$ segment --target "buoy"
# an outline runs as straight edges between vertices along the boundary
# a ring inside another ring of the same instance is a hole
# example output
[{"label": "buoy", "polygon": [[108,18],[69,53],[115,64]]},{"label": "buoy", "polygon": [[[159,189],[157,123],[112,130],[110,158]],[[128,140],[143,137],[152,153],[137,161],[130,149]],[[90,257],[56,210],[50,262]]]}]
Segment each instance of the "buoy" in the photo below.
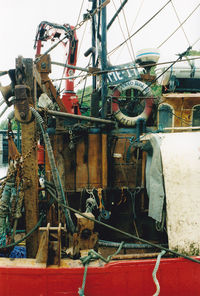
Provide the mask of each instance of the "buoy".
[{"label": "buoy", "polygon": [[[114,117],[122,124],[126,126],[134,126],[136,123],[138,119],[142,119],[147,120],[151,113],[154,101],[152,98],[152,93],[150,87],[143,82],[136,80],[131,80],[114,88],[114,91],[112,97],[113,98],[112,103],[112,109]],[[146,97],[145,102],[145,107],[143,111],[140,115],[133,117],[128,116],[122,113],[119,106],[118,100],[120,97],[122,91],[125,91],[129,89],[134,89],[139,90],[142,94],[142,96]]]}]

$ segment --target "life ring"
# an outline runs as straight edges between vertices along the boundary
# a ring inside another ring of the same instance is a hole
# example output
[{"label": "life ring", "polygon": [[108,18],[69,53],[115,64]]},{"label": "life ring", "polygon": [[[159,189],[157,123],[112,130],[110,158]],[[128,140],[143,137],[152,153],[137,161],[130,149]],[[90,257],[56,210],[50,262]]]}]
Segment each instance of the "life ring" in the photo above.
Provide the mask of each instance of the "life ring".
[{"label": "life ring", "polygon": [[[132,80],[118,86],[114,88],[114,91],[112,97],[113,98],[112,103],[112,109],[114,117],[121,123],[126,126],[134,126],[136,123],[138,119],[142,119],[147,120],[150,115],[151,114],[154,101],[151,97],[152,97],[152,93],[150,87],[144,83],[140,81],[136,80]],[[118,100],[122,91],[125,91],[129,89],[135,89],[141,91],[144,97],[146,97],[145,102],[145,107],[143,111],[140,115],[133,117],[128,116],[122,113],[122,112],[119,107]]]}]

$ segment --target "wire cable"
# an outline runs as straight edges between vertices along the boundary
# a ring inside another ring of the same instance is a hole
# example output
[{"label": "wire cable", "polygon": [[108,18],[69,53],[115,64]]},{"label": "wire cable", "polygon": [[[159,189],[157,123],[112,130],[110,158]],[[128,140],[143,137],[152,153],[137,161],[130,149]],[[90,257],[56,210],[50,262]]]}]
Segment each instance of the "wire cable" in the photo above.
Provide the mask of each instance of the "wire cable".
[{"label": "wire cable", "polygon": [[81,9],[80,7],[78,18],[76,24],[78,24],[80,19],[81,14],[83,7],[84,1],[86,0],[83,0],[81,5]]},{"label": "wire cable", "polygon": [[100,221],[93,218],[89,217],[85,214],[67,205],[65,205],[57,199],[55,195],[53,196],[52,194],[52,196],[62,207],[66,208],[74,213],[76,213],[85,218],[98,224],[111,230],[115,231],[124,235],[135,240],[152,246],[161,250],[165,250],[165,251],[170,253],[176,256],[185,258],[186,259],[196,263],[200,264],[200,260],[195,259],[193,258],[175,251],[167,248],[158,244],[156,244],[152,242],[146,240],[124,231],[115,227]]},{"label": "wire cable", "polygon": [[[138,10],[135,18],[131,27],[131,31],[130,29],[131,33],[136,22],[140,12],[145,0],[141,0],[143,1],[140,3],[140,6]],[[126,44],[123,44],[119,53],[116,59],[116,61],[118,61],[121,54],[124,48],[124,45]]]},{"label": "wire cable", "polygon": [[195,44],[196,45],[197,42],[200,41],[200,37],[192,44],[192,48]]},{"label": "wire cable", "polygon": [[[123,7],[122,12],[123,14],[126,27],[128,36],[130,39],[129,40],[130,46],[132,53],[133,57],[132,55],[132,61],[134,61],[136,59],[133,47],[132,41],[130,37],[130,32],[128,26],[127,20],[125,14],[124,9]],[[120,1],[122,5],[122,1],[120,0]]]},{"label": "wire cable", "polygon": [[[125,41],[125,43],[127,47],[131,60],[133,61],[133,59],[130,48],[129,49],[129,45],[126,40],[126,37],[122,28],[122,27],[119,15],[117,17],[120,29],[122,34]],[[115,4],[114,0],[112,0],[112,2],[114,6],[116,11],[117,11],[117,8]]]},{"label": "wire cable", "polygon": [[173,1],[171,1],[171,3],[177,18],[180,25],[181,25],[181,30],[182,28],[183,34],[184,34],[189,46],[191,45],[185,31],[181,23],[181,21],[179,17],[176,9],[173,3]]},{"label": "wire cable", "polygon": [[134,36],[141,30],[150,22],[166,7],[172,0],[170,0],[160,9],[148,20],[137,30],[128,38],[123,42],[120,44],[115,48],[111,50],[108,54],[109,55],[113,53],[124,44],[128,41],[126,40],[128,40]]},{"label": "wire cable", "polygon": [[169,37],[162,42],[157,48],[159,48],[169,40],[179,29],[180,28],[181,28],[184,23],[190,18],[195,11],[199,8],[200,4],[200,2],[195,8],[188,16],[175,30],[171,33]]}]

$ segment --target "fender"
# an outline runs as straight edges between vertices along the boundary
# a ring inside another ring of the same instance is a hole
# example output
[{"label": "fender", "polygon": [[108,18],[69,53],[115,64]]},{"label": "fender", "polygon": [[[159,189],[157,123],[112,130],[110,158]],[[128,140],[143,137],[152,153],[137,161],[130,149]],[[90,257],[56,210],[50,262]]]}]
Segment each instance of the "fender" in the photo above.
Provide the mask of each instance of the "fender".
[{"label": "fender", "polygon": [[[152,97],[152,93],[150,87],[144,83],[140,81],[136,80],[132,80],[118,86],[114,88],[114,91],[112,96],[115,100],[112,101],[112,109],[114,117],[122,124],[126,126],[133,126],[137,123],[135,122],[139,119],[142,119],[147,120],[150,115],[151,114],[154,101],[151,97]],[[121,92],[129,89],[135,89],[140,91],[146,99],[145,100],[145,107],[143,111],[140,115],[133,117],[128,116],[122,113],[119,107],[118,101],[117,101],[120,96]]]}]

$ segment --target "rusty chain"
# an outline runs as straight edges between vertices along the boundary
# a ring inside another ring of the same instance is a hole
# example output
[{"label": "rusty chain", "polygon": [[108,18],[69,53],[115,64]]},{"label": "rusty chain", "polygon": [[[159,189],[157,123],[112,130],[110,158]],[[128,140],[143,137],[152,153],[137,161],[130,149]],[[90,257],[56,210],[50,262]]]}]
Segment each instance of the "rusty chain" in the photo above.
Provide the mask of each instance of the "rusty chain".
[{"label": "rusty chain", "polygon": [[23,180],[23,176],[22,171],[24,161],[30,156],[33,150],[37,148],[38,142],[40,136],[40,132],[38,130],[36,134],[35,140],[32,146],[29,150],[24,156],[20,154],[19,156],[15,158],[15,164],[9,167],[7,175],[3,182],[1,183],[0,194],[0,199],[3,192],[3,190],[6,184],[11,177],[18,173],[19,175],[19,171],[21,171],[20,174]]}]

